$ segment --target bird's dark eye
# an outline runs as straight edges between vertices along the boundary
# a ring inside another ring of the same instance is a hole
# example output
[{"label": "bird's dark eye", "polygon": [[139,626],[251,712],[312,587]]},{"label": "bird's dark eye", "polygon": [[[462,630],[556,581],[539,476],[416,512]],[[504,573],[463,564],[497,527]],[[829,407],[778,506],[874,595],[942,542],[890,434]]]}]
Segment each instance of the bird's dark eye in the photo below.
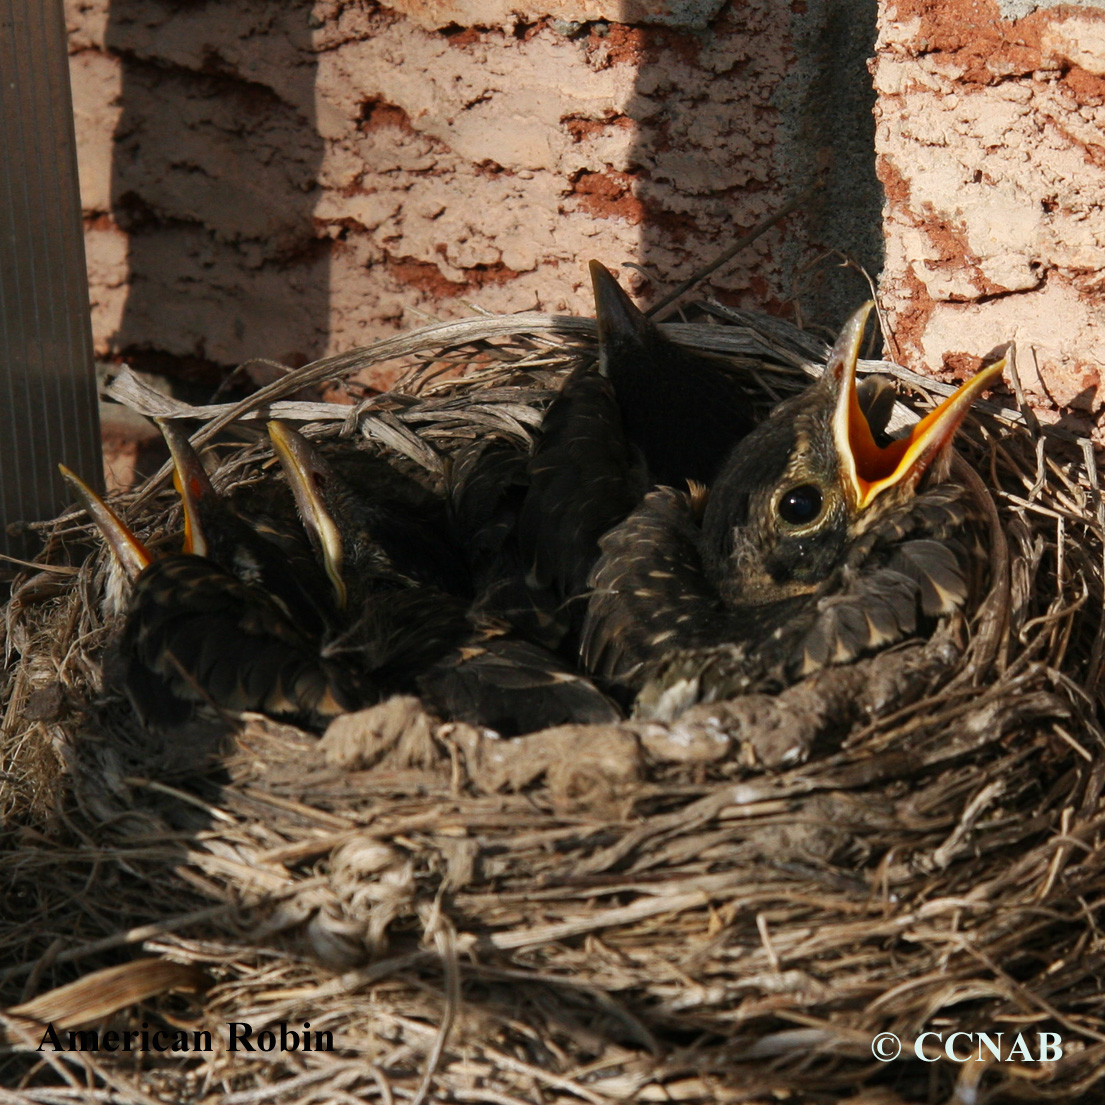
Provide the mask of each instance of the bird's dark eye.
[{"label": "bird's dark eye", "polygon": [[823,504],[823,496],[819,488],[811,484],[804,484],[793,488],[784,493],[778,501],[777,508],[779,515],[786,523],[796,526],[805,525],[815,520],[821,512]]}]

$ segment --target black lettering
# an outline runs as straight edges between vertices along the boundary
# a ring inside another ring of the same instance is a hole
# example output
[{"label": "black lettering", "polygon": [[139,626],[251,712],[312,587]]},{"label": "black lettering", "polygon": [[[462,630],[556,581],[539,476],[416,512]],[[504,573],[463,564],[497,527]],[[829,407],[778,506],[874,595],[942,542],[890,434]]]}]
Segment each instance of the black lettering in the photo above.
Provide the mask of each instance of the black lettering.
[{"label": "black lettering", "polygon": [[72,1031],[68,1032],[68,1050],[84,1052],[90,1051],[95,1052],[99,1050],[99,1044],[98,1033],[93,1030],[76,1032]]},{"label": "black lettering", "polygon": [[58,1051],[62,1050],[62,1045],[55,1029],[51,1021],[47,1026],[37,1051],[42,1051],[47,1041],[49,1041],[54,1051]]},{"label": "black lettering", "polygon": [[244,1022],[229,1022],[230,1033],[229,1050],[233,1052],[238,1050],[238,1043],[243,1044],[245,1050],[252,1052],[256,1050],[250,1040],[252,1029],[250,1025]]}]

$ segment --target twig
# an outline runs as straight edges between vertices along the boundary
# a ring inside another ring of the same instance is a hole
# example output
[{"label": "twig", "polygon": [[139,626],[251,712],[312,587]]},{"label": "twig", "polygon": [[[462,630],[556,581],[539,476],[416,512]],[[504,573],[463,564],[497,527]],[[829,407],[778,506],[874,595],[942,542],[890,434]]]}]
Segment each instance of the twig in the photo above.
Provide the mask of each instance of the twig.
[{"label": "twig", "polygon": [[690,277],[646,310],[645,314],[657,321],[662,321],[661,312],[701,281],[726,264],[789,214],[799,207],[825,185],[825,177],[819,177],[815,182],[786,202],[783,206],[763,220],[751,230],[707,265],[698,270]]},{"label": "twig", "polygon": [[[227,905],[219,905],[179,915],[156,923],[132,928],[60,953],[54,959],[54,963],[72,962],[126,945],[140,943],[148,939],[194,924],[208,921],[231,914],[232,910]],[[0,983],[22,977],[34,970],[35,962],[29,962],[0,971]]]},{"label": "twig", "polygon": [[424,1075],[411,1105],[422,1105],[427,1099],[460,1005],[460,978],[458,966],[455,933],[450,923],[439,911],[435,909],[435,943],[442,961],[445,986],[445,1005],[441,1024],[428,1058]]}]

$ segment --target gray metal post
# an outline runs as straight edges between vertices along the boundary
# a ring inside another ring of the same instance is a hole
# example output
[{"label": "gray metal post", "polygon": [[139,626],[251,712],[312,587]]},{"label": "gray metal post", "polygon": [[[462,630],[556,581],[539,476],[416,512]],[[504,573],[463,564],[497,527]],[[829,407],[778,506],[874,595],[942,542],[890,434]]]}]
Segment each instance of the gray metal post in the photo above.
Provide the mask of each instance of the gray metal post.
[{"label": "gray metal post", "polygon": [[0,0],[0,550],[20,557],[31,550],[26,542],[8,537],[5,527],[13,522],[53,517],[69,499],[56,469],[60,461],[102,487],[102,460],[65,26],[62,0]]}]

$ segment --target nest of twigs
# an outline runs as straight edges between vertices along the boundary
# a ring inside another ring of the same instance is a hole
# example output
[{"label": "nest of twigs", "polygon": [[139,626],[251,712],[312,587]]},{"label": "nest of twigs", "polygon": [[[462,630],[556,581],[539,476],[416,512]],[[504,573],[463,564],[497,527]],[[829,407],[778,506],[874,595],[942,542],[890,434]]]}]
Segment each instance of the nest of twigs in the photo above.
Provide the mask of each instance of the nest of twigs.
[{"label": "nest of twigs", "polygon": [[[338,720],[323,738],[255,718],[209,764],[141,732],[100,659],[119,625],[115,573],[83,514],[49,524],[42,569],[21,576],[7,610],[2,769],[5,848],[0,854],[0,972],[8,1050],[0,1058],[0,1101],[455,1102],[1099,1100],[1105,1083],[1105,942],[1098,925],[1105,894],[1105,738],[1099,725],[1103,650],[1103,512],[1090,448],[1015,411],[980,403],[958,441],[992,514],[990,589],[966,616],[943,624],[933,637],[812,678],[774,697],[757,695],[692,710],[676,722],[556,729],[511,741],[431,717],[405,698]],[[369,440],[443,477],[451,457],[492,435],[528,440],[564,372],[593,350],[593,321],[521,314],[437,325],[304,368],[233,407],[187,409],[123,376],[113,390],[141,411],[205,419],[208,438],[232,425],[243,444],[222,447],[221,486],[258,477],[269,457],[257,427],[274,414]],[[681,342],[751,361],[766,407],[808,382],[823,345],[777,321],[716,313],[710,322],[671,328]],[[57,1052],[41,1045],[44,1024],[80,1026],[211,1031],[212,1051]],[[302,388],[399,357],[411,367],[396,391],[345,408],[288,399]],[[1027,1041],[1009,1061],[955,1062],[928,1036],[927,1063],[913,1055],[919,1034],[959,1031]],[[121,514],[146,538],[179,528],[165,474],[117,501]],[[273,1051],[230,1050],[228,1021],[275,1032]],[[280,1023],[295,1031],[330,1032],[334,1050],[280,1048]],[[875,362],[862,367],[896,372],[923,406],[942,386]],[[871,1041],[885,1031],[901,1037],[902,1057],[880,1063]],[[1061,1037],[1062,1058],[1039,1061],[1038,1033]]]}]

